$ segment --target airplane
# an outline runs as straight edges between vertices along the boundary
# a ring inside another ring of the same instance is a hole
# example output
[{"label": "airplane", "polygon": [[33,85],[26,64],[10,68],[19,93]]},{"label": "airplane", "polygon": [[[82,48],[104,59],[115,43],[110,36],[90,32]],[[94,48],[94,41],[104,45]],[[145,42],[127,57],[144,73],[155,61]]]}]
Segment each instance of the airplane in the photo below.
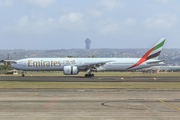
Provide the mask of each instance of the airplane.
[{"label": "airplane", "polygon": [[108,71],[129,71],[136,70],[144,68],[148,68],[154,66],[160,65],[166,63],[166,60],[158,60],[160,54],[163,46],[166,40],[165,38],[161,38],[142,58],[28,58],[19,60],[14,62],[11,66],[12,67],[22,72],[22,77],[24,77],[24,71],[63,71],[65,75],[77,75],[80,71],[85,71],[89,74],[85,74],[85,77],[94,77],[94,74],[90,74],[93,72]]}]

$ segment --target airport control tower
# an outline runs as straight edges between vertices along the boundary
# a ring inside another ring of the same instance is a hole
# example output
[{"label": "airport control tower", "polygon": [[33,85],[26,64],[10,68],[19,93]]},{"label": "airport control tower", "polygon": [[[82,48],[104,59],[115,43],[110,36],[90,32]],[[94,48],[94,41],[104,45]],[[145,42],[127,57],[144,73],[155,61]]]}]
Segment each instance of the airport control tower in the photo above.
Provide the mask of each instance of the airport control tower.
[{"label": "airport control tower", "polygon": [[85,47],[86,49],[90,49],[91,41],[88,37],[85,41],[86,46]]}]

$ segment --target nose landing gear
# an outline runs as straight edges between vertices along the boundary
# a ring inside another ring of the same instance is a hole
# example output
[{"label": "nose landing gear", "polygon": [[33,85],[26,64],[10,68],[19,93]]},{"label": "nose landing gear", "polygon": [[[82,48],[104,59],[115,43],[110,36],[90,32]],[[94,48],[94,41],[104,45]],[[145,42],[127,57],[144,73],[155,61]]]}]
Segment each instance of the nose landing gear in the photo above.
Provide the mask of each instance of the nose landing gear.
[{"label": "nose landing gear", "polygon": [[22,77],[25,77],[24,72],[25,71],[20,70],[21,74],[22,72]]},{"label": "nose landing gear", "polygon": [[22,77],[25,77],[24,73],[23,72]]}]

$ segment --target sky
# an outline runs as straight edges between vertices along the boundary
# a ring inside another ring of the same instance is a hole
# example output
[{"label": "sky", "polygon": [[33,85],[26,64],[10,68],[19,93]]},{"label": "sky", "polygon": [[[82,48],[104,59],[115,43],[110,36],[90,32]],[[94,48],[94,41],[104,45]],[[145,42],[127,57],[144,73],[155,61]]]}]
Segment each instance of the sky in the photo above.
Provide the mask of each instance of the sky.
[{"label": "sky", "polygon": [[78,48],[85,49],[85,39],[88,38],[92,40],[91,45],[91,49],[104,48],[120,49],[125,48],[150,48],[161,38],[166,38],[165,48],[180,48],[180,0],[0,0],[0,49],[69,49]]}]

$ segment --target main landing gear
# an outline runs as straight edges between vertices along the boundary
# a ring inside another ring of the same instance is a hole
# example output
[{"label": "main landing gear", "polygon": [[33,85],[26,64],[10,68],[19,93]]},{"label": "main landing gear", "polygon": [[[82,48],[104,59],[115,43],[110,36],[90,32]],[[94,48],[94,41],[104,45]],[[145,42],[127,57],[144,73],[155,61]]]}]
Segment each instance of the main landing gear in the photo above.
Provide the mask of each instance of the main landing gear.
[{"label": "main landing gear", "polygon": [[85,77],[94,77],[94,74],[85,74]]},{"label": "main landing gear", "polygon": [[91,74],[91,69],[89,69],[87,70],[88,74],[85,74],[85,77],[94,77],[94,74]]}]

